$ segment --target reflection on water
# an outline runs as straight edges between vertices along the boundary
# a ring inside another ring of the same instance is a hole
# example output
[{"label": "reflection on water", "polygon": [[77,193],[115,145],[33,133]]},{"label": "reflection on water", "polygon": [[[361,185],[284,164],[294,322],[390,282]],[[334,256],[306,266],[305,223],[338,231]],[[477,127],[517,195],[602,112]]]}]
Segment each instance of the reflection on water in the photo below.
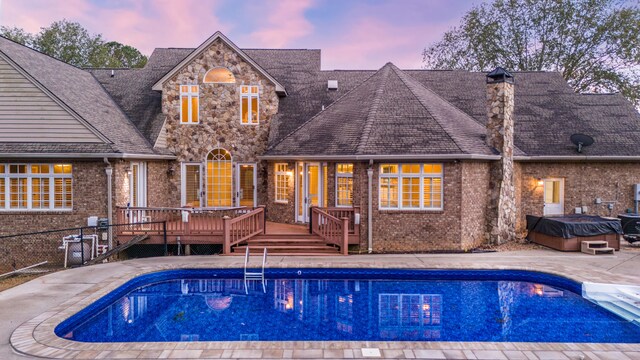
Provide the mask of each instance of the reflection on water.
[{"label": "reflection on water", "polygon": [[203,279],[166,281],[136,289],[64,336],[79,341],[102,342],[129,341],[202,341],[225,340],[389,340],[438,341],[558,341],[587,342],[640,342],[638,327],[623,322],[573,293],[544,285],[523,282],[459,281],[292,280],[288,279],[269,280],[264,294],[260,282],[252,282],[247,296],[242,279]]}]

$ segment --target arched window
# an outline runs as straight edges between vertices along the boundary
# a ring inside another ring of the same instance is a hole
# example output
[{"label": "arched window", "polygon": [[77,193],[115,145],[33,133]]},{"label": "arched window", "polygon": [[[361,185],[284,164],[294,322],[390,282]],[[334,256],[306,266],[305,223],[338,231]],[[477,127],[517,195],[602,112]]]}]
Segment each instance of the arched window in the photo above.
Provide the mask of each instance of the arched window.
[{"label": "arched window", "polygon": [[219,148],[211,151],[207,157],[207,206],[212,207],[232,207],[232,158],[230,153],[224,149]]},{"label": "arched window", "polygon": [[235,83],[235,78],[232,72],[225,68],[221,67],[217,67],[210,70],[205,74],[203,81],[205,83]]}]

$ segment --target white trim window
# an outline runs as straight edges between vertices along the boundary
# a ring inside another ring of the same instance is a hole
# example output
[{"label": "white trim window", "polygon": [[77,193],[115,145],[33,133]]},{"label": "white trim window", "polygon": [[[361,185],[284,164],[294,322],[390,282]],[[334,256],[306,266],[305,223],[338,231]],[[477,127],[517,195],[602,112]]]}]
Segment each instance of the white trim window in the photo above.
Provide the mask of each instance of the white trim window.
[{"label": "white trim window", "polygon": [[72,164],[0,164],[0,210],[39,211],[62,210],[71,210],[73,206],[73,195]]},{"label": "white trim window", "polygon": [[259,86],[255,86],[241,85],[240,88],[240,108],[241,124],[246,125],[259,125]]},{"label": "white trim window", "polygon": [[349,207],[353,206],[353,163],[337,163],[336,166],[336,207]]},{"label": "white trim window", "polygon": [[288,203],[288,184],[289,180],[288,171],[288,163],[275,163],[275,203]]},{"label": "white trim window", "polygon": [[199,85],[180,85],[180,120],[181,124],[199,124]]},{"label": "white trim window", "polygon": [[379,187],[379,209],[386,210],[443,210],[443,164],[380,164]]}]

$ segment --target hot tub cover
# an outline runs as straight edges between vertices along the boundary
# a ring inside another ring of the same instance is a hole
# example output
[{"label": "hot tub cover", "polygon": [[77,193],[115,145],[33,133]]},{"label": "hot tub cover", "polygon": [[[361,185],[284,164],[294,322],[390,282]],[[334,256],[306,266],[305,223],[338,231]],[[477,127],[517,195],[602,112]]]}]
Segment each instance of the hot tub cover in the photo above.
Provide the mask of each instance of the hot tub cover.
[{"label": "hot tub cover", "polygon": [[599,216],[583,215],[569,215],[549,216],[537,217],[539,216],[526,215],[527,225],[527,229],[530,233],[533,231],[551,236],[566,238],[583,237],[607,234],[622,234],[622,227],[619,219],[604,218]]}]

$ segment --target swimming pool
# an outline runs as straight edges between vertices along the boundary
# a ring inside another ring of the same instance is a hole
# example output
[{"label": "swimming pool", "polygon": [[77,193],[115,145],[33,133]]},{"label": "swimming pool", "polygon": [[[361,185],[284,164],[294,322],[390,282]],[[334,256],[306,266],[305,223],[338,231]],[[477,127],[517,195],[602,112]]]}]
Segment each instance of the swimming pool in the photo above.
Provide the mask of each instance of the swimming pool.
[{"label": "swimming pool", "polygon": [[362,269],[268,269],[266,293],[259,282],[251,282],[248,295],[243,286],[241,269],[187,269],[151,273],[133,279],[58,325],[54,331],[58,336],[81,342],[228,341],[252,340],[269,341],[317,340],[350,341],[362,340],[411,341],[568,342],[640,343],[640,328],[580,297],[581,284],[562,277],[536,272],[505,270],[414,270]]}]

